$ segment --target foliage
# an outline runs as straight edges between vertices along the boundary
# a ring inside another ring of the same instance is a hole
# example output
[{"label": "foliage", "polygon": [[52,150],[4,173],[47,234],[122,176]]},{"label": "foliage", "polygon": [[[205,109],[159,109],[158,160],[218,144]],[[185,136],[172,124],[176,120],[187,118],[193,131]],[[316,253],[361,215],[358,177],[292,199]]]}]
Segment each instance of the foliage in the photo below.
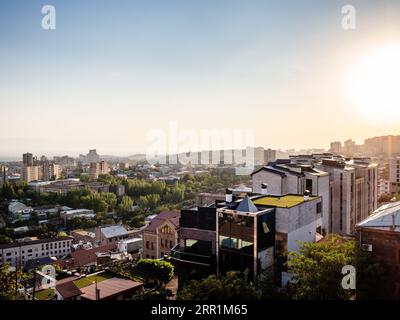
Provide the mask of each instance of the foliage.
[{"label": "foliage", "polygon": [[[347,299],[352,299],[356,295],[358,299],[372,298],[376,294],[368,284],[373,285],[374,281],[378,281],[379,276],[382,272],[382,268],[378,265],[371,262],[370,257],[359,249],[356,241],[344,239],[338,235],[328,235],[323,241],[316,243],[303,243],[299,253],[293,252],[290,253],[288,263],[289,271],[293,276],[293,280],[289,288],[292,292],[293,299],[322,299],[326,300]],[[343,289],[341,284],[343,277],[341,270],[346,265],[353,265],[356,269],[357,291]]]},{"label": "foliage", "polygon": [[[19,298],[19,297],[16,291],[18,285],[18,288],[22,288],[22,281],[27,280],[27,275],[18,269],[17,273],[10,271],[9,265],[6,264],[0,268],[0,300],[15,300]],[[17,284],[16,279],[18,279]]]},{"label": "foliage", "polygon": [[145,290],[144,292],[140,292],[136,294],[132,297],[132,300],[136,300],[155,301],[164,301],[173,296],[172,291],[168,289],[164,288],[159,288],[161,289],[151,290]]},{"label": "foliage", "polygon": [[137,265],[137,268],[142,271],[145,276],[145,280],[153,280],[157,281],[161,285],[163,285],[170,281],[174,275],[174,266],[169,262],[161,260],[145,259],[140,259]]},{"label": "foliage", "polygon": [[133,204],[133,200],[128,196],[123,196],[121,201],[118,206],[117,211],[121,213],[127,213],[131,211],[132,209]]},{"label": "foliage", "polygon": [[217,277],[212,275],[201,281],[193,280],[178,293],[177,300],[259,300],[261,297],[261,293],[255,289],[255,288],[248,280],[248,273],[246,272],[242,274],[238,272],[229,272],[223,277]]}]

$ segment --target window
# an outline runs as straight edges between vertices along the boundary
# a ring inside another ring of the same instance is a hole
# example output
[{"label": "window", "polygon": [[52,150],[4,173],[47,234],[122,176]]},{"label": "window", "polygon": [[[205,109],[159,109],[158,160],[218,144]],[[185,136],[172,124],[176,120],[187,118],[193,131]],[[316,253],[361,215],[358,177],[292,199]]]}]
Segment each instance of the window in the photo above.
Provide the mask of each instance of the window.
[{"label": "window", "polygon": [[313,183],[312,179],[306,179],[306,190],[309,190],[312,195],[313,192]]},{"label": "window", "polygon": [[151,249],[154,250],[154,242],[151,242]]},{"label": "window", "polygon": [[318,214],[322,213],[322,202],[318,202],[320,203],[317,203],[317,209],[316,207],[317,213]]},{"label": "window", "polygon": [[173,243],[170,239],[170,248],[172,248],[173,247]]},{"label": "window", "polygon": [[149,241],[146,241],[146,249],[149,249],[150,245]]}]

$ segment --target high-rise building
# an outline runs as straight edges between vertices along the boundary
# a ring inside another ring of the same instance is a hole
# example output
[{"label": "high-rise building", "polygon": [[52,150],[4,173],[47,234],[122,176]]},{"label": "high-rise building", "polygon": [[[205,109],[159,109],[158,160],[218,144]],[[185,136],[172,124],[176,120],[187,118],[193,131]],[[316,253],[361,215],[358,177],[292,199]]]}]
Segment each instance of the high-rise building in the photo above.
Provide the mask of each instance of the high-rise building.
[{"label": "high-rise building", "polygon": [[335,141],[330,144],[330,147],[329,152],[333,153],[334,154],[340,154],[342,151],[342,143],[339,141]]},{"label": "high-rise building", "polygon": [[90,164],[89,173],[89,174],[92,179],[96,179],[100,176],[98,175],[108,174],[109,172],[109,167],[107,162],[103,161],[97,163],[93,162]]},{"label": "high-rise building", "polygon": [[391,193],[395,193],[400,192],[400,157],[393,157],[389,159],[389,166],[388,164],[389,170],[389,175],[390,191]]},{"label": "high-rise building", "polygon": [[62,167],[56,164],[48,162],[50,161],[45,161],[42,166],[43,170],[43,180],[45,181],[56,180],[60,178],[61,178],[62,172]]},{"label": "high-rise building", "polygon": [[23,153],[23,165],[26,166],[32,166],[34,165],[34,161],[33,154],[29,153],[25,153],[24,155]]},{"label": "high-rise building", "polygon": [[23,166],[21,172],[21,180],[27,182],[36,181],[41,180],[43,175],[43,171],[41,166]]}]

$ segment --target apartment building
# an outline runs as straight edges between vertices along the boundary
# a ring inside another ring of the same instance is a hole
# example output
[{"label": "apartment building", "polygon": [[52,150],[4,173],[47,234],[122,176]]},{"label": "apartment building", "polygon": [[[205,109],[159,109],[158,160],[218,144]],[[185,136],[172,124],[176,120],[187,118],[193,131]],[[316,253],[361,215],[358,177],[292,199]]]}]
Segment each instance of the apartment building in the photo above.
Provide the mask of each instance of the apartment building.
[{"label": "apartment building", "polygon": [[45,181],[56,180],[61,178],[62,174],[62,167],[59,165],[52,163],[48,162],[50,161],[45,161],[42,166],[43,168],[43,180]]},{"label": "apartment building", "polygon": [[178,242],[179,222],[180,212],[163,211],[154,218],[150,222],[143,231],[143,248],[142,257],[145,258],[158,259],[171,254],[171,249],[176,246]]},{"label": "apartment building", "polygon": [[29,183],[29,182],[33,181],[42,180],[43,176],[43,171],[41,166],[23,166],[21,170],[21,180]]},{"label": "apartment building", "polygon": [[31,260],[48,257],[55,257],[59,258],[71,253],[72,237],[60,237],[56,238],[52,238],[10,243],[4,244],[0,244],[0,266],[1,266],[7,263],[13,267],[20,266],[25,266],[26,263]]},{"label": "apartment building", "polygon": [[302,194],[307,190],[312,194],[320,195],[323,199],[322,210],[322,225],[323,233],[327,233],[331,231],[329,215],[329,194],[330,190],[329,173],[316,169],[312,164],[313,159],[311,155],[303,155],[275,161],[255,171],[251,174],[252,178],[252,187],[253,193],[275,195],[283,195],[288,193],[295,194]]},{"label": "apartment building", "polygon": [[287,193],[295,193],[299,194],[307,190],[322,197],[322,219],[323,233],[335,233],[350,234],[354,233],[355,224],[366,218],[377,208],[378,188],[378,166],[367,158],[356,158],[346,161],[343,157],[325,153],[321,154],[290,156],[290,159],[278,160],[252,173],[253,193],[262,193],[262,185],[267,185],[267,194],[280,195]]},{"label": "apartment building", "polygon": [[390,192],[392,193],[396,193],[400,192],[400,157],[393,157],[388,160],[389,174]]},{"label": "apartment building", "polygon": [[24,166],[28,166],[29,167],[34,166],[34,159],[33,154],[29,153],[25,153],[24,155],[23,153],[23,164]]},{"label": "apartment building", "polygon": [[332,233],[351,234],[355,233],[355,225],[368,217],[377,208],[378,188],[378,168],[377,164],[373,163],[368,159],[362,158],[355,158],[349,161],[339,158],[324,158],[314,165],[324,171],[329,173],[330,181],[330,194],[329,192],[331,231]]},{"label": "apartment building", "polygon": [[89,174],[92,179],[96,179],[100,176],[98,175],[108,174],[109,172],[109,167],[107,162],[103,161],[99,162],[94,162],[90,163]]}]

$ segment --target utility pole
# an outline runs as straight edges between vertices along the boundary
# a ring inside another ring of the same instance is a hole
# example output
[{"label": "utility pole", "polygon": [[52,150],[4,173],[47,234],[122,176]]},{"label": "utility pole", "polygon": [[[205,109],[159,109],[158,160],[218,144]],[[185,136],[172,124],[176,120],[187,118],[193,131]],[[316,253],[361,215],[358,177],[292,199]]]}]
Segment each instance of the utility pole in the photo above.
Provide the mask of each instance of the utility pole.
[{"label": "utility pole", "polygon": [[33,279],[34,279],[33,284],[32,300],[36,299],[35,298],[36,282],[36,278],[37,266],[39,265],[39,261],[36,261],[36,266],[34,270]]}]

